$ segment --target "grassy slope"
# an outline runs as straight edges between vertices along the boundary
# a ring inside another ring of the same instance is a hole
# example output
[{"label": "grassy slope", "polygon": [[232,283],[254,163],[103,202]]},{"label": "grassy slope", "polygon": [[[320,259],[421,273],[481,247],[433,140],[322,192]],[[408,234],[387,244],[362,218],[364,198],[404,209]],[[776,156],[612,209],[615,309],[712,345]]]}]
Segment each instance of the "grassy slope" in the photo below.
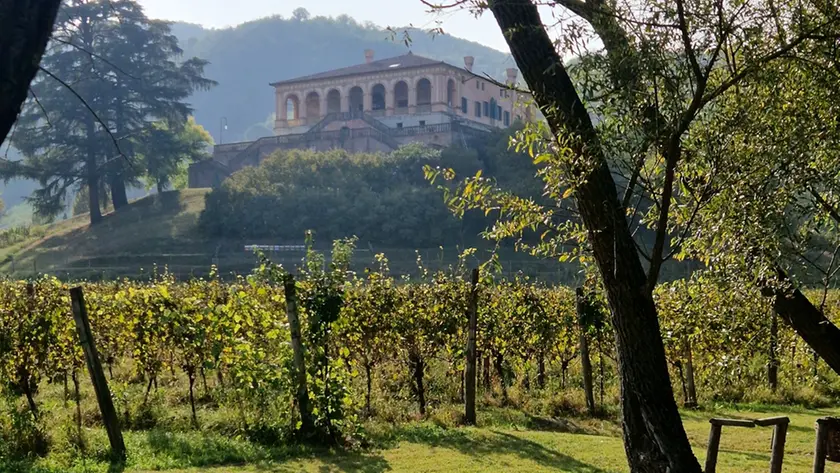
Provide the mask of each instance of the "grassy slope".
[{"label": "grassy slope", "polygon": [[[198,241],[195,230],[195,224],[204,205],[204,195],[209,191],[205,189],[190,189],[181,191],[172,191],[143,198],[132,203],[130,207],[118,213],[108,213],[101,224],[94,227],[89,226],[87,214],[77,216],[50,226],[45,236],[36,240],[31,240],[0,250],[0,260],[5,261],[10,255],[14,255],[15,275],[29,275],[36,267],[42,270],[52,267],[72,266],[83,259],[95,256],[153,253],[165,253],[169,251],[189,251]],[[11,272],[12,264],[6,261],[0,268],[4,272]],[[109,266],[119,263],[109,262]]]}]

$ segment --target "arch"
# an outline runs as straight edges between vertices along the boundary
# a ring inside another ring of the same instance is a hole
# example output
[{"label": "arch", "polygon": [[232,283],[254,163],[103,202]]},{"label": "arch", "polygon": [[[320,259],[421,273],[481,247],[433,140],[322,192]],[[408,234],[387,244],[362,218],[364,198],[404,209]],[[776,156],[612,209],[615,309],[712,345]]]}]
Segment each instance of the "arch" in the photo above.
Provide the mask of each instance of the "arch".
[{"label": "arch", "polygon": [[381,84],[375,84],[371,90],[371,107],[373,111],[385,110],[386,106],[386,101],[385,97],[386,91],[385,86]]},{"label": "arch", "polygon": [[285,103],[285,116],[286,120],[295,120],[299,119],[300,115],[300,102],[296,94],[291,94],[287,95]]},{"label": "arch", "polygon": [[422,78],[417,82],[416,91],[416,105],[421,106],[427,105],[431,105],[432,93],[432,86],[430,81],[426,78]]},{"label": "arch", "polygon": [[361,87],[355,86],[350,89],[348,96],[348,102],[349,104],[348,111],[353,112],[359,112],[363,111],[364,103],[364,93]]},{"label": "arch", "polygon": [[320,116],[320,107],[321,103],[320,96],[317,92],[313,91],[308,93],[305,100],[305,104],[306,118],[315,118]]},{"label": "arch", "polygon": [[395,108],[408,108],[409,100],[409,90],[408,86],[406,82],[401,80],[396,83],[394,87],[394,103]]},{"label": "arch", "polygon": [[326,94],[327,106],[327,114],[341,113],[341,92],[336,89],[332,89]]},{"label": "arch", "polygon": [[456,92],[457,94],[455,82],[451,77],[447,82],[447,105],[454,108],[456,99]]}]

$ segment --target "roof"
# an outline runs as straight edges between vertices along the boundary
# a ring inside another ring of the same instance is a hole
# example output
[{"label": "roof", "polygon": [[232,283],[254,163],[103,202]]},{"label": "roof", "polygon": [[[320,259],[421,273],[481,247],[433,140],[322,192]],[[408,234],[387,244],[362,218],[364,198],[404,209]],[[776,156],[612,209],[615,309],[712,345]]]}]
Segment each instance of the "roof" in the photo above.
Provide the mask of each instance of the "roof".
[{"label": "roof", "polygon": [[371,74],[378,72],[397,70],[445,64],[443,61],[439,61],[419,56],[409,52],[408,54],[379,60],[324,72],[276,82],[269,84],[272,86],[282,85],[315,80],[328,79],[350,76]]}]

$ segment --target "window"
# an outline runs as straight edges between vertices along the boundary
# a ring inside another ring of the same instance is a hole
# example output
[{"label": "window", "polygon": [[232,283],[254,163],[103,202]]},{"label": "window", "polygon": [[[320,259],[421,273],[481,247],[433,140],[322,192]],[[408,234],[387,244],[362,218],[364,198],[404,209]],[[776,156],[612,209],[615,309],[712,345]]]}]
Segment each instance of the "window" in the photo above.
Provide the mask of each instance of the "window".
[{"label": "window", "polygon": [[485,101],[484,103],[483,101],[483,112],[485,116],[489,116],[490,114],[490,110],[489,103]]},{"label": "window", "polygon": [[463,113],[466,114],[468,113],[468,101],[467,99],[462,97],[461,102],[461,108]]},{"label": "window", "polygon": [[420,120],[419,122],[419,126],[424,127],[426,125],[426,121],[424,120]]},{"label": "window", "polygon": [[477,81],[475,82],[476,86],[476,89],[479,89],[480,88],[480,84],[479,81]]},{"label": "window", "polygon": [[502,108],[501,106],[497,106],[497,109],[495,117],[497,120],[501,120],[502,118]]},{"label": "window", "polygon": [[483,82],[481,84],[481,89],[482,91],[485,90],[485,86]]},{"label": "window", "polygon": [[504,97],[505,93],[505,90],[504,89],[500,89],[499,91],[500,93],[500,97]]},{"label": "window", "polygon": [[474,104],[475,111],[475,115],[476,117],[480,117],[482,116],[481,111],[481,103],[477,101]]},{"label": "window", "polygon": [[504,111],[504,125],[506,126],[510,126],[510,112],[506,111]]},{"label": "window", "polygon": [[397,124],[396,122],[396,128],[400,129],[403,128],[403,124],[402,122],[398,122]]}]

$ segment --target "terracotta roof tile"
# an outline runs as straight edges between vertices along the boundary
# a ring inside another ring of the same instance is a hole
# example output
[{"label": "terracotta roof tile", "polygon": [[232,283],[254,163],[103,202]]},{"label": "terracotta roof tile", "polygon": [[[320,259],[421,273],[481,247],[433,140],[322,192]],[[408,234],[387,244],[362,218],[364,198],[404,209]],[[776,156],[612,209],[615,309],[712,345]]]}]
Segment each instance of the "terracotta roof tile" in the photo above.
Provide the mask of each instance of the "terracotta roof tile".
[{"label": "terracotta roof tile", "polygon": [[438,61],[409,53],[400,56],[378,60],[370,62],[324,72],[276,82],[269,85],[274,86],[315,80],[336,78],[349,76],[370,74],[378,72],[444,64],[444,61]]}]

